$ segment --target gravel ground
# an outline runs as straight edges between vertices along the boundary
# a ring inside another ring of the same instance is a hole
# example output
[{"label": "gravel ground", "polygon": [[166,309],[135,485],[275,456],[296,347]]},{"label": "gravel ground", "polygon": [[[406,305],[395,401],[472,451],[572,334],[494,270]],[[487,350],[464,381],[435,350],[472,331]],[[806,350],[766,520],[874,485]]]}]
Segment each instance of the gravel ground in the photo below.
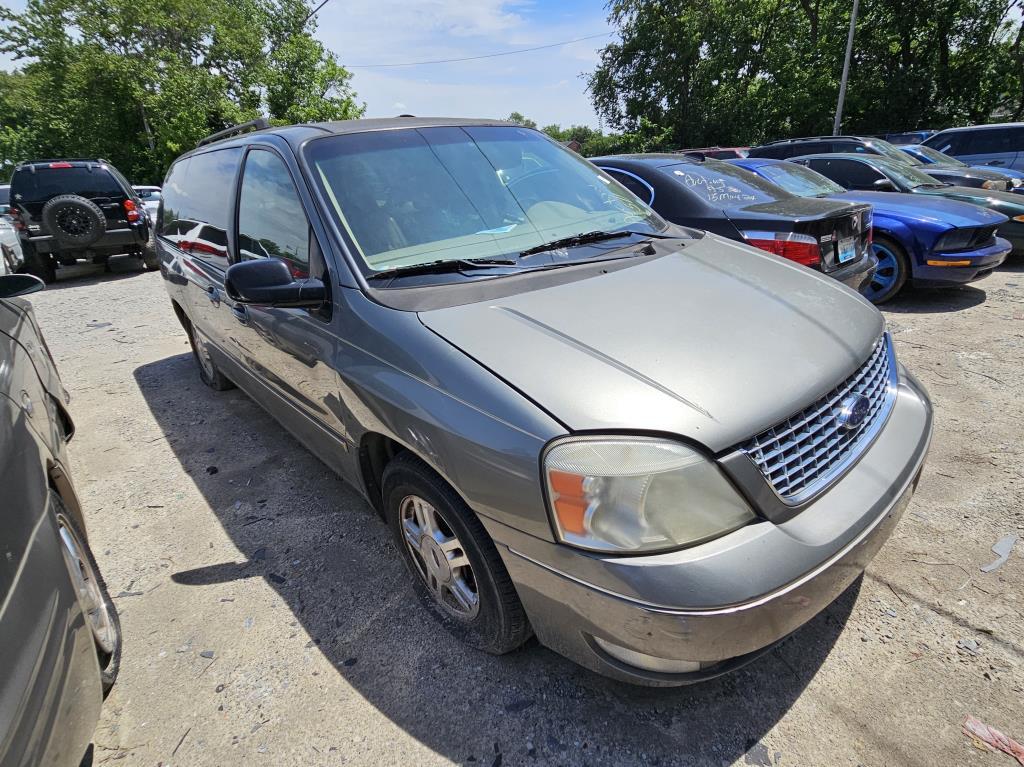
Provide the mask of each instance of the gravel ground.
[{"label": "gravel ground", "polygon": [[1021,438],[1024,429],[1024,262],[1014,263],[972,288],[907,294],[885,310],[901,358],[928,386],[936,407],[936,435],[917,495],[894,535],[860,582],[784,644],[740,672],[702,685],[669,691],[632,688],[590,674],[535,644],[498,659],[461,647],[420,609],[384,526],[361,500],[239,391],[216,393],[201,385],[158,274],[144,274],[129,260],[107,275],[81,266],[32,300],[68,390],[78,431],[70,447],[75,479],[84,503],[93,546],[121,613],[126,642],[121,677],[105,707],[95,738],[97,765],[544,764],[785,765],[1008,765],[1010,756],[982,752],[959,732],[968,713],[1024,741],[1024,544],[993,574],[979,572],[1000,536],[1024,532]]}]

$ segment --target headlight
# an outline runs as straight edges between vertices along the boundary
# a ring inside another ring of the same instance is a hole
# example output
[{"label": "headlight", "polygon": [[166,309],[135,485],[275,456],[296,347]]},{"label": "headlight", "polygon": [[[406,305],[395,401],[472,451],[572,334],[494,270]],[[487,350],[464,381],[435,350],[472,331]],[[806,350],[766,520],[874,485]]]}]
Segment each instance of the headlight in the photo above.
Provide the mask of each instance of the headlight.
[{"label": "headlight", "polygon": [[1007,189],[1007,185],[1006,181],[992,180],[983,181],[982,188],[992,190],[1004,191]]},{"label": "headlight", "polygon": [[1021,178],[1017,177],[1010,177],[1010,183],[1013,188],[1019,188],[1024,182]]},{"label": "headlight", "polygon": [[606,552],[655,552],[694,544],[723,535],[748,523],[756,516],[715,465],[698,452],[680,443],[637,437],[570,438],[553,445],[543,457],[549,504],[557,535],[562,542],[590,550]]},{"label": "headlight", "polygon": [[967,249],[970,245],[976,233],[973,229],[968,228],[966,229],[954,229],[943,235],[937,243],[936,250],[943,251],[955,251]]}]

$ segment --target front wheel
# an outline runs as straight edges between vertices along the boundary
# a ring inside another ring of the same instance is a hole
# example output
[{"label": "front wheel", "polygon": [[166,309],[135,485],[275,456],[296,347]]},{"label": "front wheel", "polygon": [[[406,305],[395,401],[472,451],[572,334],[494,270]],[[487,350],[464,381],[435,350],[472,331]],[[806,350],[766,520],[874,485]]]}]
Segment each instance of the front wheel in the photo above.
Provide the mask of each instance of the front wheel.
[{"label": "front wheel", "polygon": [[473,647],[494,654],[502,654],[520,647],[533,633],[510,577],[492,541],[479,520],[454,490],[421,461],[409,453],[401,453],[386,467],[383,478],[384,498],[387,519],[398,547],[414,580],[414,586],[422,603],[451,633]]},{"label": "front wheel", "polygon": [[884,236],[875,235],[872,246],[878,262],[875,273],[864,290],[864,296],[874,304],[881,304],[893,298],[903,287],[908,279],[910,267],[906,251],[894,240]]},{"label": "front wheel", "polygon": [[55,497],[54,503],[62,551],[80,604],[93,637],[100,669],[104,696],[110,691],[118,675],[122,649],[122,632],[118,615],[92,553],[81,532],[69,515],[60,499]]},{"label": "front wheel", "polygon": [[186,326],[186,330],[195,361],[199,369],[200,378],[204,384],[217,391],[222,391],[234,388],[235,384],[222,373],[210,353],[208,344],[189,322]]}]

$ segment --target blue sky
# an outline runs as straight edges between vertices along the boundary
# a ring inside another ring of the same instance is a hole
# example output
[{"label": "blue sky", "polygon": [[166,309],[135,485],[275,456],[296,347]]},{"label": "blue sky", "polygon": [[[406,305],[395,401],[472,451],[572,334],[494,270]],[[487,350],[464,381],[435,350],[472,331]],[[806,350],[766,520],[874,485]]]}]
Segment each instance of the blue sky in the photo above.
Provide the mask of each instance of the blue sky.
[{"label": "blue sky", "polygon": [[[318,16],[318,36],[344,65],[395,63],[464,57],[543,45],[609,31],[603,0],[330,0]],[[353,68],[353,84],[360,100],[366,103],[368,117],[400,114],[503,117],[515,109],[543,125],[549,123],[598,125],[580,74],[591,71],[597,60],[597,52],[611,37],[594,39],[546,50],[461,63],[391,68]],[[2,4],[18,9],[24,6],[24,0],[0,0]],[[9,69],[14,65],[0,54],[0,67]]]}]

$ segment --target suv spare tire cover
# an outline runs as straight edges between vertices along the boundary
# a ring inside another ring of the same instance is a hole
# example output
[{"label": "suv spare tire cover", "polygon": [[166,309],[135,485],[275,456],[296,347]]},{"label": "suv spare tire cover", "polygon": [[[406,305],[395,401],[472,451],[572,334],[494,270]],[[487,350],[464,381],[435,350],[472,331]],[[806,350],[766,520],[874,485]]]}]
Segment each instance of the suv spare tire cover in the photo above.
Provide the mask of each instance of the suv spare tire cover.
[{"label": "suv spare tire cover", "polygon": [[48,231],[52,235],[63,245],[79,247],[83,247],[93,244],[103,235],[106,229],[106,221],[103,211],[92,201],[77,195],[59,195],[48,201],[42,209],[42,220]]}]

